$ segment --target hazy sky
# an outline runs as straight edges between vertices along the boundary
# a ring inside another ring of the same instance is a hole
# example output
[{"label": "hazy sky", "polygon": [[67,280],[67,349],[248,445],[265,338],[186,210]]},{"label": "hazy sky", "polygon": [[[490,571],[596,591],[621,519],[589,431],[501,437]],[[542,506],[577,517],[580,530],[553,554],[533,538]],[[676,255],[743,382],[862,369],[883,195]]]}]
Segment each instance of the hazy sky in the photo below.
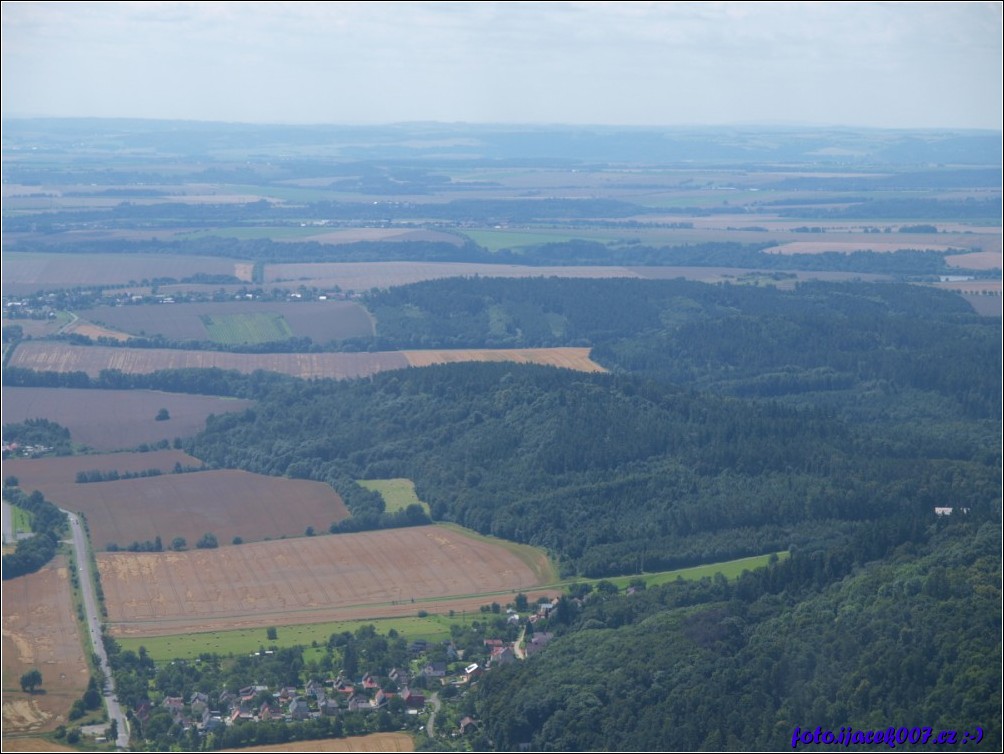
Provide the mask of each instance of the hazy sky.
[{"label": "hazy sky", "polygon": [[2,107],[4,116],[104,116],[285,123],[377,123],[415,121],[626,124],[635,125],[784,123],[894,127],[1002,128],[1002,3],[934,3],[420,2],[398,3],[312,2],[2,2]]}]

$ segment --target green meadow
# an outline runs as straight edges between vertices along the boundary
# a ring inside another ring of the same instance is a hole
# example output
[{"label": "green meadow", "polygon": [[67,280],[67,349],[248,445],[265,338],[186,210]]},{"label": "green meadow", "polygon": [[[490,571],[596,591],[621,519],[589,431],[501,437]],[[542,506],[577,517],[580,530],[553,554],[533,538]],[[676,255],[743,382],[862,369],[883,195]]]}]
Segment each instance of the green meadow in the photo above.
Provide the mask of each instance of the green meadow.
[{"label": "green meadow", "polygon": [[286,340],[293,336],[292,330],[282,315],[274,312],[254,312],[229,315],[199,315],[211,339],[215,342],[226,345],[257,344]]}]

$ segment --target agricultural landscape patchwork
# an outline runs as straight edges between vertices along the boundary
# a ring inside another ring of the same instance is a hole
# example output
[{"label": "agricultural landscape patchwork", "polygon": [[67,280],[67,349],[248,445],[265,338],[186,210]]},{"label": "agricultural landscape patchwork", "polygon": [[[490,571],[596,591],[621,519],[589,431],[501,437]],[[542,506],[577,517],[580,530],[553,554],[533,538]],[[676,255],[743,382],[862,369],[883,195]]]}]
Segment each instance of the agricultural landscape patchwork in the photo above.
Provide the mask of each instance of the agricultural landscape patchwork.
[{"label": "agricultural landscape patchwork", "polygon": [[[1000,747],[1001,177],[999,134],[771,129],[669,132],[418,125],[371,129],[256,127],[237,132],[213,123],[5,120],[3,138],[4,748],[76,740],[109,751],[116,743],[83,727],[111,725],[104,698],[123,703],[117,741],[139,750],[216,749],[312,739],[338,750],[482,749],[637,750],[724,748],[723,730],[750,748],[777,749],[780,720],[877,727],[894,718],[982,728],[981,751]],[[92,580],[112,678],[93,662],[85,582]],[[89,546],[81,552],[55,507],[81,516]],[[24,682],[38,668],[45,695]]]}]

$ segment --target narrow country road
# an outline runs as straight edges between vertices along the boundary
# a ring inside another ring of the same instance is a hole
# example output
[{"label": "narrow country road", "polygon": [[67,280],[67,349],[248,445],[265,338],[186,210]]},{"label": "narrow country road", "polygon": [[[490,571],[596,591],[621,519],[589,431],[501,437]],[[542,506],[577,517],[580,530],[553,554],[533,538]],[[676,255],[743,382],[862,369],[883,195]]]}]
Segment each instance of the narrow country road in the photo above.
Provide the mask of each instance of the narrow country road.
[{"label": "narrow country road", "polygon": [[434,727],[435,723],[435,718],[441,707],[441,703],[439,697],[438,692],[434,692],[430,698],[432,709],[426,728],[426,732],[430,738],[435,738],[435,731]]},{"label": "narrow country road", "polygon": [[83,600],[87,630],[94,652],[98,656],[101,670],[104,677],[104,697],[110,720],[117,720],[118,736],[116,743],[119,750],[129,750],[129,736],[127,719],[115,695],[114,682],[107,656],[101,637],[101,615],[98,604],[93,576],[89,567],[89,545],[79,516],[69,511],[62,511],[68,515],[75,554],[76,566]]}]

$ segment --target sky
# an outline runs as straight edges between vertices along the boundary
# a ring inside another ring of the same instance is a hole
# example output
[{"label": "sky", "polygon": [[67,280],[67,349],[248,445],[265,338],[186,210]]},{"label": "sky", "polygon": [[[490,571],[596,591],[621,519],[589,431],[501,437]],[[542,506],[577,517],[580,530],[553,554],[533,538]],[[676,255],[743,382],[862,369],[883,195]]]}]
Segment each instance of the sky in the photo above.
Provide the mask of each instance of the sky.
[{"label": "sky", "polygon": [[835,125],[889,128],[1002,128],[1002,2],[798,3],[670,2],[4,2],[2,6],[2,116],[123,117],[290,124],[374,124],[422,121],[485,123],[633,125]]}]

